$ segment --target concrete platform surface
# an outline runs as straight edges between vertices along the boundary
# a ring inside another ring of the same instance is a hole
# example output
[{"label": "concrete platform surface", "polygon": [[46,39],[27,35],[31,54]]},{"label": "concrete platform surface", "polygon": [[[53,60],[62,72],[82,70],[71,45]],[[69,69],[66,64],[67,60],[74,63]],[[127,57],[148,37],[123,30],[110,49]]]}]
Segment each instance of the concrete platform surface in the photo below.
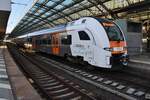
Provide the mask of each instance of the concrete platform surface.
[{"label": "concrete platform surface", "polygon": [[2,53],[4,53],[2,51],[4,50],[0,49],[0,100],[14,100],[14,96],[13,95],[12,90],[9,79],[8,80],[8,75],[7,74],[5,62],[4,57]]},{"label": "concrete platform surface", "polygon": [[150,64],[150,53],[144,53],[144,54],[133,56],[130,57],[130,61],[133,62],[137,62],[141,63]]},{"label": "concrete platform surface", "polygon": [[150,71],[150,53],[146,53],[144,54],[133,56],[130,57],[129,63],[130,67],[132,64],[132,67],[141,68],[139,69],[148,70]]},{"label": "concrete platform surface", "polygon": [[[42,100],[42,99],[37,92],[32,86],[20,70],[14,61],[7,49],[6,47],[4,50],[3,48],[3,53],[5,60],[7,71],[9,78],[12,88],[13,96],[14,94],[14,99],[15,99],[18,100]],[[3,85],[3,87],[5,87],[9,89],[10,89],[10,88],[9,84],[7,87],[7,85]],[[0,93],[4,93],[1,91],[0,89]],[[0,82],[0,86],[1,88],[1,84]],[[9,100],[13,100],[13,99],[9,99]],[[4,94],[1,95],[5,96]],[[1,64],[1,60],[0,62]],[[12,96],[12,93],[11,94]]]},{"label": "concrete platform surface", "polygon": [[149,75],[150,77],[150,54],[141,54],[143,55],[131,56],[128,64],[128,71],[134,74],[144,78],[150,79]]}]

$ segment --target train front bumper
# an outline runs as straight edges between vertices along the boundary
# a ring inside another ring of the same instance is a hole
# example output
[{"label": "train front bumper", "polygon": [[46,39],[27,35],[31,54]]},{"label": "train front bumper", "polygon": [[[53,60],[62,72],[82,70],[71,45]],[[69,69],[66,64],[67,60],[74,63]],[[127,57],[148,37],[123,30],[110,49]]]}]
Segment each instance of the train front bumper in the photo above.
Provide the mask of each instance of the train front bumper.
[{"label": "train front bumper", "polygon": [[110,63],[112,66],[117,65],[123,66],[127,66],[129,60],[129,56],[126,54],[121,54],[117,55],[112,55],[112,57],[110,57]]}]

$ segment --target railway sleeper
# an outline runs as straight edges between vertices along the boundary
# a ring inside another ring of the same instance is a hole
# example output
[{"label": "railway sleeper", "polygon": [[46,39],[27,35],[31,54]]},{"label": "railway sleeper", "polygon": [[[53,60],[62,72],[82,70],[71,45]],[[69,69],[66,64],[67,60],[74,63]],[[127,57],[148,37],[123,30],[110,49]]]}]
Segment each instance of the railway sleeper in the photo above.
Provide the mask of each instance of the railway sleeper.
[{"label": "railway sleeper", "polygon": [[58,93],[63,92],[67,90],[69,90],[69,88],[64,88],[62,89],[51,91],[52,95],[54,93]]},{"label": "railway sleeper", "polygon": [[56,81],[55,79],[50,79],[52,80],[43,81],[39,81],[40,84],[45,84],[53,82],[57,82]]},{"label": "railway sleeper", "polygon": [[76,94],[74,93],[76,92],[73,91],[63,94],[58,95],[53,97],[53,99],[63,99],[66,100],[64,99],[68,100],[74,96]]},{"label": "railway sleeper", "polygon": [[43,81],[47,81],[53,79],[50,77],[46,77],[48,78],[40,78],[37,80]]},{"label": "railway sleeper", "polygon": [[[51,93],[51,91],[49,91],[50,95],[54,96],[52,97],[60,95],[67,94],[71,92],[77,93],[76,92],[69,89],[67,89],[67,90],[55,93]],[[65,89],[67,88],[62,88]],[[61,88],[61,90],[62,90],[62,89]]]},{"label": "railway sleeper", "polygon": [[57,81],[53,81],[55,82],[49,83],[49,82],[42,85],[42,86],[47,87],[54,86],[59,84],[61,83]]},{"label": "railway sleeper", "polygon": [[62,85],[59,85],[51,87],[46,88],[47,91],[50,91],[56,89],[61,89],[59,88],[64,87],[64,85],[60,84]]},{"label": "railway sleeper", "polygon": [[47,78],[52,78],[52,77],[48,75],[44,75],[40,76],[41,75],[36,75],[34,76],[38,79]]}]

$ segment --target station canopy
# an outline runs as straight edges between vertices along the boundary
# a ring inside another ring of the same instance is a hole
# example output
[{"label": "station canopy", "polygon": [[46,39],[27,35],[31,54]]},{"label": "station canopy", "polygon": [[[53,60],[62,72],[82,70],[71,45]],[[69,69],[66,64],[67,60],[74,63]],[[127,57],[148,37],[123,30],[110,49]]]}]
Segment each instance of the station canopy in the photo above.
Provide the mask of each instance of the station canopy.
[{"label": "station canopy", "polygon": [[150,0],[36,0],[36,1],[30,9],[22,19],[16,26],[12,32],[10,36],[13,37],[14,37],[25,34],[35,31],[49,28],[53,27],[57,25],[64,24],[66,23],[85,16],[92,16],[99,17],[116,19],[119,18],[123,18],[135,20],[145,21],[150,19]]}]

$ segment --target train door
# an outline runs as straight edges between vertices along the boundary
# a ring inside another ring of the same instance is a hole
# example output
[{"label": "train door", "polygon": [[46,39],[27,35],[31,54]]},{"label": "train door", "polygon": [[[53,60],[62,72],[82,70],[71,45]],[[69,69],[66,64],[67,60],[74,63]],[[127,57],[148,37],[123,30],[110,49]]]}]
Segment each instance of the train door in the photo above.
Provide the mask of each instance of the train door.
[{"label": "train door", "polygon": [[36,44],[37,46],[36,41],[36,37],[33,37],[32,40],[32,49],[36,49]]},{"label": "train door", "polygon": [[75,44],[74,46],[74,50],[76,53],[76,55],[82,56],[84,60],[89,62],[91,64],[95,63],[94,62],[94,57],[93,48],[94,50],[93,45],[93,38],[91,34],[88,30],[80,30],[76,31],[77,35],[76,33],[77,37],[74,39],[73,40]]},{"label": "train door", "polygon": [[60,49],[60,42],[59,33],[56,33],[52,34],[52,54],[57,55],[59,55]]}]

